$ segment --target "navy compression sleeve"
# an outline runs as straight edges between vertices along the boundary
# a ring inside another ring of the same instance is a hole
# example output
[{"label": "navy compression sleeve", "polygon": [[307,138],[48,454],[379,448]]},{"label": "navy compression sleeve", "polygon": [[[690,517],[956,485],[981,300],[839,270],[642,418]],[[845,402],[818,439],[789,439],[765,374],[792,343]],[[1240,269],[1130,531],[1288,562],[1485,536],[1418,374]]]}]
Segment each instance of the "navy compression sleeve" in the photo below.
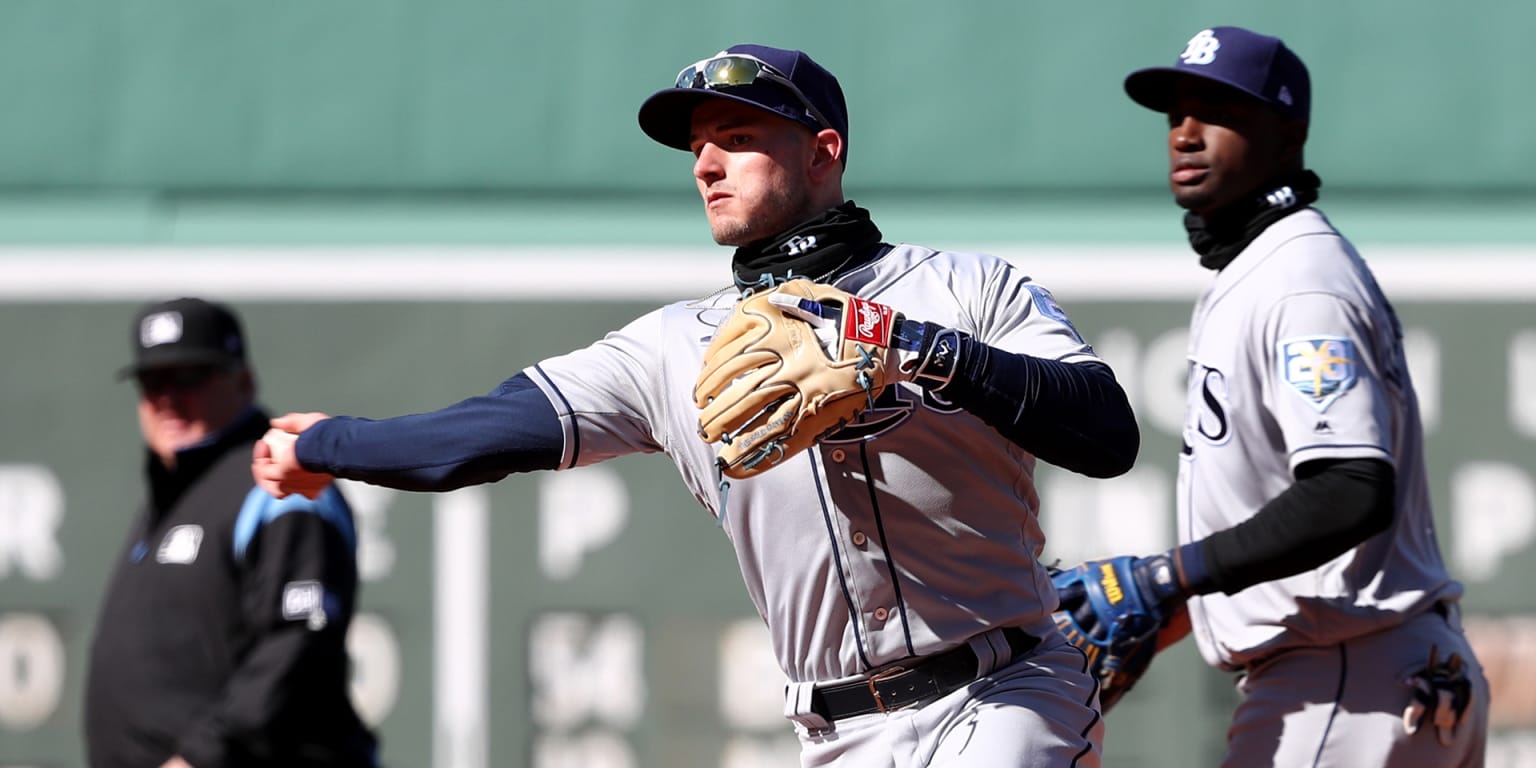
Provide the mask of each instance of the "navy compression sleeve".
[{"label": "navy compression sleeve", "polygon": [[1131,468],[1139,451],[1139,430],[1125,394],[1108,366],[1096,363],[1065,363],[1000,350],[962,335],[953,379],[935,393],[995,427],[1000,434],[1044,461],[1088,476],[1101,478],[1119,476]]},{"label": "navy compression sleeve", "polygon": [[393,488],[416,491],[442,491],[499,480],[512,473],[556,468],[561,460],[565,438],[555,411],[542,391],[523,373],[508,379],[489,395],[470,398],[437,411],[378,420],[339,416],[319,422],[303,433],[296,445],[296,456],[306,469]]}]

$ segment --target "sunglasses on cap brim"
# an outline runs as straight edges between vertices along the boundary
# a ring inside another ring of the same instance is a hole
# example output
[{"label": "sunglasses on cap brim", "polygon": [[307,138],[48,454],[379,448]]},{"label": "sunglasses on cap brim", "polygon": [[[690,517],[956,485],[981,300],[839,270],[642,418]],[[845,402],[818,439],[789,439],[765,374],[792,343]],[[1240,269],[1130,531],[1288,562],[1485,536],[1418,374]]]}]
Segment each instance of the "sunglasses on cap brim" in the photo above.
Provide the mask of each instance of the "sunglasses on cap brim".
[{"label": "sunglasses on cap brim", "polygon": [[712,90],[718,88],[749,85],[761,80],[772,82],[788,90],[823,128],[833,128],[831,124],[796,85],[785,75],[770,64],[750,55],[735,53],[727,53],[702,60],[682,69],[679,73],[675,82],[677,88]]}]

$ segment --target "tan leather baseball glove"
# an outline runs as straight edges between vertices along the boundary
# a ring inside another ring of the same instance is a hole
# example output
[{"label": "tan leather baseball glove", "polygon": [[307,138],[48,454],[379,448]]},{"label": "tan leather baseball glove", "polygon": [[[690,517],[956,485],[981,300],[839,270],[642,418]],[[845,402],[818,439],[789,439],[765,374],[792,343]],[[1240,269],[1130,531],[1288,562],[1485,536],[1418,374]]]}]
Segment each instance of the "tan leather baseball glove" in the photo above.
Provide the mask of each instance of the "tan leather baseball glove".
[{"label": "tan leather baseball glove", "polygon": [[891,349],[891,338],[902,318],[889,307],[862,299],[830,286],[796,278],[739,301],[706,350],[703,368],[693,392],[700,411],[699,434],[706,442],[723,444],[718,459],[723,475],[744,479],[773,468],[846,424],[869,406],[890,382],[905,379],[897,371],[897,358]]}]

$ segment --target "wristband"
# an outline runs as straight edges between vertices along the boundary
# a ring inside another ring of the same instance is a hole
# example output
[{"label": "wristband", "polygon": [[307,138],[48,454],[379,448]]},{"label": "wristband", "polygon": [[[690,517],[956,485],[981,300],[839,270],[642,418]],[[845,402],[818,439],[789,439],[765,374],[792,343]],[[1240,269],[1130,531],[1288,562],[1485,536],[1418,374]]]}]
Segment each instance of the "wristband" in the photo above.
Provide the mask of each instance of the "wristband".
[{"label": "wristband", "polygon": [[898,367],[901,378],[918,384],[926,389],[935,390],[941,389],[951,381],[958,366],[962,346],[969,336],[953,328],[946,328],[934,323],[908,320],[898,315],[896,330],[892,337],[892,346],[897,349],[900,360]]}]

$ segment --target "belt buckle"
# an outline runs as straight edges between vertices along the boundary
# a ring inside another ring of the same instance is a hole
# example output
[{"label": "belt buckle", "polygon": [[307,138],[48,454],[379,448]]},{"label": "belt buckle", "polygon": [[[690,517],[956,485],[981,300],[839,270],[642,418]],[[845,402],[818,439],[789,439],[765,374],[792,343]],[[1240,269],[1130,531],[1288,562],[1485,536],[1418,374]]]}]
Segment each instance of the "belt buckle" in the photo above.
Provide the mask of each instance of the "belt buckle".
[{"label": "belt buckle", "polygon": [[903,666],[894,666],[870,676],[866,682],[872,697],[880,714],[889,714],[876,685],[879,682],[910,671]]}]

